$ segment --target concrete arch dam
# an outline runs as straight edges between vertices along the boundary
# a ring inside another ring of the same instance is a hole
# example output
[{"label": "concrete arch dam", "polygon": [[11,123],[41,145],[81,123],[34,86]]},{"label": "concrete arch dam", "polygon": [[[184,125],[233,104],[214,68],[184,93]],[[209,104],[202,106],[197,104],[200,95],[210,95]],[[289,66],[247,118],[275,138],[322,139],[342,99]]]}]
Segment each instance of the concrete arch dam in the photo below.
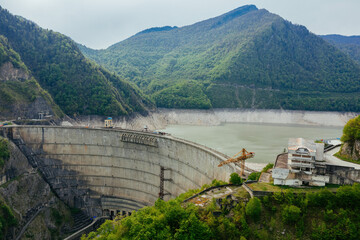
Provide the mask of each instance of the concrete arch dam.
[{"label": "concrete arch dam", "polygon": [[175,197],[191,188],[197,188],[209,183],[214,179],[228,180],[231,173],[235,171],[234,165],[226,165],[220,168],[216,166],[223,160],[226,160],[226,156],[200,145],[169,136],[126,130],[77,128],[71,127],[37,126],[14,126],[3,129],[3,134],[9,136],[26,154],[30,162],[41,171],[44,177],[62,200],[73,207],[81,208],[91,216],[109,215],[118,212],[127,213],[149,205],[153,205],[160,195],[166,200]]}]

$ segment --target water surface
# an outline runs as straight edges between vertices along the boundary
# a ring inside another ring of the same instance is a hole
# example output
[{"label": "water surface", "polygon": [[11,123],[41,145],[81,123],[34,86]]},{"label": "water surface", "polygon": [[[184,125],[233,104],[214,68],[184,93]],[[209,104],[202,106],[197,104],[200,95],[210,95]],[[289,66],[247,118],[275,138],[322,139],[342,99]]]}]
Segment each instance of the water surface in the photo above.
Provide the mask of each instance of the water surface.
[{"label": "water surface", "polygon": [[217,150],[231,156],[239,152],[242,148],[255,153],[255,157],[249,161],[256,163],[263,163],[274,162],[277,155],[283,152],[287,145],[289,138],[293,138],[300,137],[313,140],[332,138],[339,138],[342,134],[342,128],[336,127],[325,127],[301,125],[264,124],[240,123],[228,123],[217,126],[200,126],[178,125],[170,125],[165,129],[161,130],[174,136],[195,142]]}]

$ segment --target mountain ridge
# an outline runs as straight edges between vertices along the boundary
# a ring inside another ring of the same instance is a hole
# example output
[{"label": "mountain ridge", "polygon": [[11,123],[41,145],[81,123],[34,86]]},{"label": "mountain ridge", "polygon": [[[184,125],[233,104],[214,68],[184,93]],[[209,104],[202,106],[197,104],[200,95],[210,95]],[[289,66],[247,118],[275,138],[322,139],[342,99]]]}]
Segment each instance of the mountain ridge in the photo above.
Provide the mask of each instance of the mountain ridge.
[{"label": "mountain ridge", "polygon": [[49,92],[53,97],[55,101],[63,110],[67,114],[72,116],[81,115],[126,115],[136,112],[146,113],[149,109],[153,108],[152,102],[145,96],[141,92],[137,87],[113,74],[109,73],[106,69],[86,59],[80,51],[76,43],[71,38],[51,30],[45,30],[41,28],[36,24],[21,17],[11,15],[7,10],[0,8],[0,34],[5,36],[15,51],[19,53],[23,61],[41,86]]},{"label": "mountain ridge", "polygon": [[222,15],[169,31],[159,32],[151,32],[134,36],[112,45],[106,49],[98,51],[94,50],[89,54],[83,51],[90,58],[126,79],[135,83],[155,100],[158,107],[177,108],[210,108],[214,107],[249,108],[268,108],[298,110],[320,110],[359,111],[360,68],[355,62],[332,45],[310,32],[303,26],[295,25],[264,9],[258,9],[253,5],[238,8]]},{"label": "mountain ridge", "polygon": [[340,50],[349,56],[358,63],[360,64],[360,36],[352,35],[354,36],[345,36],[337,34],[330,34],[328,35],[321,35],[322,38],[339,49]]}]

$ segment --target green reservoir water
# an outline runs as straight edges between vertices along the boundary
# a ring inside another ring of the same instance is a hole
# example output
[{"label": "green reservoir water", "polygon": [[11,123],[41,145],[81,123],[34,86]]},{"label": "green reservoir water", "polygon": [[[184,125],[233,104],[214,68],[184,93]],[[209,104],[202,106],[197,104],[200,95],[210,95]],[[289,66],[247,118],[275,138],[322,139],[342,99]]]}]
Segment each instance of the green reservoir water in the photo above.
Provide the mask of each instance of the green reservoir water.
[{"label": "green reservoir water", "polygon": [[201,144],[226,154],[232,156],[244,148],[248,151],[255,152],[255,157],[249,161],[256,163],[263,163],[274,162],[278,154],[283,152],[287,145],[289,138],[295,138],[300,137],[314,140],[318,139],[337,138],[341,137],[342,133],[342,128],[334,127],[324,127],[300,125],[255,124],[247,123],[232,123],[230,124],[224,124],[217,126],[200,126],[178,125],[170,125],[165,129],[161,130],[174,136]]}]

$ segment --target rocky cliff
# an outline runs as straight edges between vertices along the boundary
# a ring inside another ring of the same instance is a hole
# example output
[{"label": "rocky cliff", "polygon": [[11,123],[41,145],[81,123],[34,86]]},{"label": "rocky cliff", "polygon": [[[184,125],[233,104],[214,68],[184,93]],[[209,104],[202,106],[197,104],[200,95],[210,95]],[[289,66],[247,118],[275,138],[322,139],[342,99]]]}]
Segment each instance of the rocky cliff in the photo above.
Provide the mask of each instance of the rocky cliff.
[{"label": "rocky cliff", "polygon": [[51,190],[49,185],[45,182],[36,170],[31,167],[26,158],[14,144],[9,141],[10,159],[6,161],[4,166],[0,171],[0,200],[8,205],[17,220],[17,226],[8,230],[5,239],[14,239],[24,229],[21,239],[57,239],[65,233],[67,229],[71,229],[73,223],[69,208],[57,198]]},{"label": "rocky cliff", "polygon": [[35,119],[39,119],[39,113],[42,113],[42,116],[50,115],[54,118],[63,116],[63,112],[61,110],[54,102],[52,98],[39,84],[22,61],[19,55],[12,49],[6,38],[0,35],[0,120],[19,119],[17,118]]},{"label": "rocky cliff", "polygon": [[353,142],[345,142],[342,147],[341,150],[341,155],[345,157],[353,160],[358,161],[360,160],[360,140],[356,140]]}]

